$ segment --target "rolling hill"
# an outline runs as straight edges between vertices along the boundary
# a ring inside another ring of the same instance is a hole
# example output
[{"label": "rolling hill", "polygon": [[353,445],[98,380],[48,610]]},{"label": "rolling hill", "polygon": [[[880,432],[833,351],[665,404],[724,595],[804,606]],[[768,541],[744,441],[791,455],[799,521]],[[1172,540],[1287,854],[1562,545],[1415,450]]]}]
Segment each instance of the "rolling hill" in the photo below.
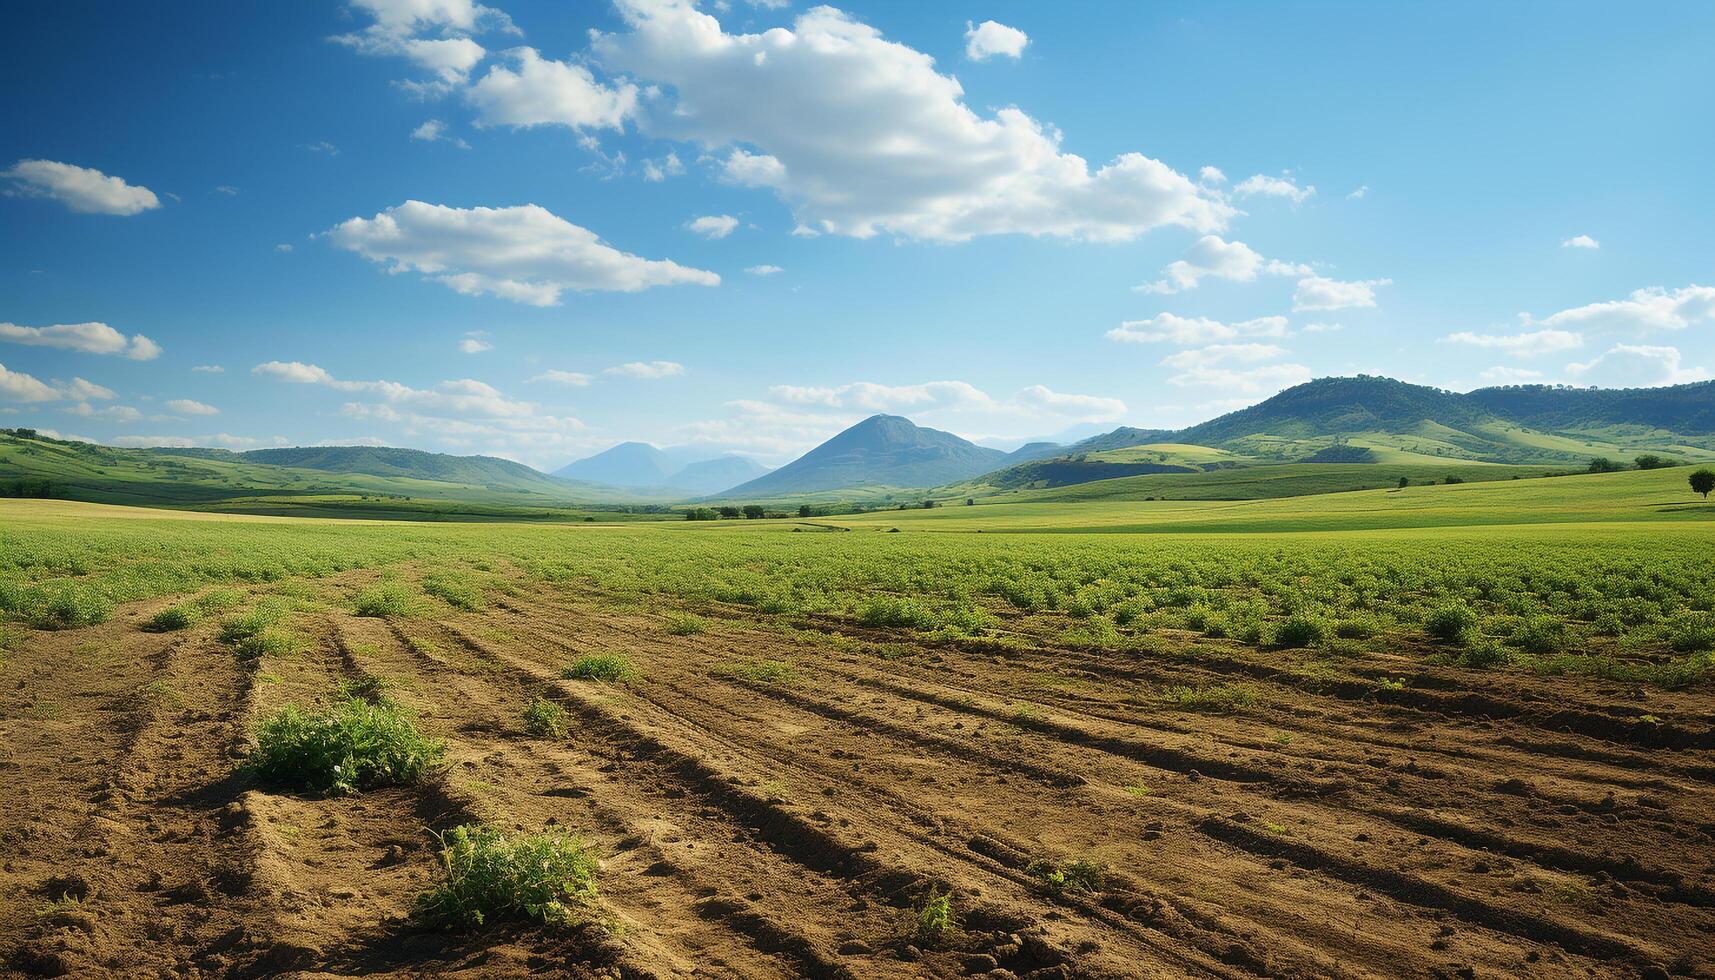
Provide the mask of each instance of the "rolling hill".
[{"label": "rolling hill", "polygon": [[625,442],[589,457],[575,461],[554,472],[555,477],[581,480],[637,491],[648,491],[655,496],[698,496],[717,493],[767,473],[769,469],[746,457],[727,455],[712,457],[690,448],[664,450],[643,442]]},{"label": "rolling hill", "polygon": [[918,426],[901,416],[875,415],[850,427],[798,459],[766,475],[726,491],[721,497],[775,499],[793,494],[869,486],[928,487],[964,480],[1003,465],[1009,456],[999,450],[979,446],[949,433]]}]

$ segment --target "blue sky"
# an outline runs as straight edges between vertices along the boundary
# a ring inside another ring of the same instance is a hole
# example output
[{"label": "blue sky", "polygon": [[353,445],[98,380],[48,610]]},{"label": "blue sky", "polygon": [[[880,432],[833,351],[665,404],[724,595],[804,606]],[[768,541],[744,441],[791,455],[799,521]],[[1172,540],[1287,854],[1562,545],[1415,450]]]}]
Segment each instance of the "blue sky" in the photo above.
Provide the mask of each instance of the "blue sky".
[{"label": "blue sky", "polygon": [[873,411],[893,412],[999,446],[1080,426],[1180,426],[1244,405],[1311,377],[1365,371],[1463,390],[1508,381],[1641,386],[1699,380],[1715,372],[1715,126],[1715,5],[1297,3],[1293,4],[759,3],[306,0],[248,4],[37,4],[12,12],[0,51],[0,423],[123,445],[258,446],[363,442],[504,455],[549,469],[626,438],[744,453],[777,464]]}]

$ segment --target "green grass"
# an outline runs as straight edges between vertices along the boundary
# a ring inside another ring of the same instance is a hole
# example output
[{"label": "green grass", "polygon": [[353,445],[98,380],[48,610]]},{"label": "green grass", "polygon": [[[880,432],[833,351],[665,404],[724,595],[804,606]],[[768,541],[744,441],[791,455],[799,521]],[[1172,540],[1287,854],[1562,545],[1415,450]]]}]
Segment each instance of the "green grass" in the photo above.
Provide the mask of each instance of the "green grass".
[{"label": "green grass", "polygon": [[1245,685],[1224,684],[1203,686],[1174,686],[1166,688],[1161,695],[1164,702],[1180,710],[1205,712],[1228,712],[1257,705],[1259,697],[1255,689]]},{"label": "green grass", "polygon": [[273,626],[286,615],[285,605],[276,601],[265,601],[245,613],[225,619],[218,630],[217,637],[220,642],[230,644],[240,644]]},{"label": "green grass", "polygon": [[393,785],[419,782],[440,759],[445,747],[420,733],[404,708],[388,702],[374,703],[355,698],[317,709],[288,705],[258,724],[247,768],[264,784],[290,790],[335,795]]},{"label": "green grass", "polygon": [[555,926],[574,924],[584,916],[597,898],[598,857],[588,844],[557,829],[533,834],[508,834],[493,826],[473,824],[453,828],[440,836],[442,875],[435,887],[417,899],[416,910],[423,919],[446,928],[477,929],[494,922],[511,920],[537,922]]},{"label": "green grass", "polygon": [[1046,889],[1057,894],[1098,892],[1103,888],[1106,874],[1106,866],[1078,859],[1063,863],[1039,859],[1031,862],[1025,869],[1026,874],[1034,878]]},{"label": "green grass", "polygon": [[706,632],[708,628],[707,622],[701,618],[690,614],[672,615],[667,616],[668,631],[671,635],[682,636],[696,635]]},{"label": "green grass", "polygon": [[382,582],[362,589],[356,594],[353,610],[356,616],[378,618],[411,616],[421,608],[419,598],[406,584],[399,582]]},{"label": "green grass", "polygon": [[472,611],[482,609],[486,602],[483,587],[470,575],[450,572],[434,572],[425,577],[422,582],[423,591],[445,601],[459,610]]},{"label": "green grass", "polygon": [[532,735],[545,738],[562,738],[568,729],[568,715],[564,707],[557,703],[543,698],[537,698],[528,706],[523,715],[525,727]]},{"label": "green grass", "polygon": [[300,635],[290,630],[275,626],[271,626],[242,638],[236,645],[238,655],[249,658],[292,656],[305,650],[308,644]]},{"label": "green grass", "polygon": [[715,673],[762,684],[788,684],[796,681],[797,675],[792,665],[779,660],[760,659],[729,662],[716,666]]},{"label": "green grass", "polygon": [[641,679],[641,673],[626,655],[613,653],[581,655],[562,670],[562,678],[617,683],[630,683]]}]

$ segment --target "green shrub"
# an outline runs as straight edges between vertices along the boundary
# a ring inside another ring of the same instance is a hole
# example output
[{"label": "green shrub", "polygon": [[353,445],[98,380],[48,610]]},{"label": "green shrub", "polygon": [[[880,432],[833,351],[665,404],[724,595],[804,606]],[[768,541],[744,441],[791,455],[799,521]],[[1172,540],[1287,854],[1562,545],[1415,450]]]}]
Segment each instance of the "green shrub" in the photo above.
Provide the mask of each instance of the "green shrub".
[{"label": "green shrub", "polygon": [[394,582],[383,582],[360,590],[355,599],[354,612],[356,616],[371,617],[407,616],[414,613],[418,605],[416,597],[405,584]]},{"label": "green shrub", "polygon": [[673,635],[680,636],[696,635],[707,631],[707,622],[694,615],[686,614],[684,615],[671,615],[667,618],[668,622],[668,632]]},{"label": "green shrub", "polygon": [[1504,665],[1511,661],[1511,655],[1500,645],[1491,641],[1487,641],[1472,646],[1459,654],[1458,662],[1465,666],[1480,669]]},{"label": "green shrub", "polygon": [[1091,892],[1100,891],[1104,883],[1106,871],[1105,866],[1080,859],[1069,862],[1052,862],[1045,860],[1037,860],[1030,863],[1025,870],[1027,874],[1035,878],[1045,887],[1056,894],[1072,892]]},{"label": "green shrub", "polygon": [[1304,612],[1298,612],[1293,614],[1277,626],[1274,635],[1274,644],[1283,647],[1310,647],[1322,642],[1329,634],[1329,628],[1322,619]]},{"label": "green shrub", "polygon": [[541,833],[508,836],[496,827],[474,824],[457,827],[441,835],[442,880],[434,888],[417,899],[417,912],[430,922],[449,928],[478,928],[493,920],[522,920],[554,925],[574,924],[597,896],[598,857],[586,843],[555,828]]},{"label": "green shrub", "polygon": [[[480,585],[468,578],[450,573],[433,573],[423,580],[422,587],[426,593],[440,598],[456,608],[469,611],[482,609],[485,604],[485,596]],[[401,613],[379,613],[374,615],[405,614]],[[411,601],[407,592],[406,603]]]},{"label": "green shrub", "polygon": [[354,698],[316,710],[289,704],[260,723],[248,765],[259,780],[267,784],[316,793],[342,794],[381,786],[417,783],[445,751],[441,743],[421,735],[403,708],[388,702],[377,704]]},{"label": "green shrub", "polygon": [[194,624],[197,618],[192,610],[185,606],[172,606],[159,611],[142,625],[144,630],[150,632],[171,632],[187,628]]},{"label": "green shrub", "polygon": [[1478,622],[1477,614],[1463,603],[1450,603],[1433,609],[1424,619],[1424,630],[1431,637],[1444,643],[1462,644],[1470,641]]},{"label": "green shrub", "polygon": [[1359,615],[1341,619],[1335,622],[1333,630],[1335,636],[1345,639],[1369,639],[1381,631],[1380,626],[1373,617]]},{"label": "green shrub", "polygon": [[562,678],[611,682],[631,682],[640,679],[641,675],[630,659],[621,653],[582,655],[562,670]]},{"label": "green shrub", "polygon": [[796,680],[796,673],[792,665],[778,660],[762,659],[725,663],[716,668],[717,673],[762,684],[791,683]]},{"label": "green shrub", "polygon": [[1255,690],[1249,686],[1232,684],[1194,687],[1190,686],[1176,686],[1167,688],[1162,695],[1168,703],[1183,710],[1222,712],[1253,706],[1258,703],[1259,698]]},{"label": "green shrub", "polygon": [[57,630],[95,625],[106,621],[111,614],[111,603],[106,597],[87,586],[74,583],[61,583],[53,585],[33,587],[24,591],[14,602],[30,626],[43,630]]},{"label": "green shrub", "polygon": [[950,894],[932,892],[929,898],[917,913],[913,938],[919,945],[934,946],[941,942],[956,928]]},{"label": "green shrub", "polygon": [[567,712],[560,704],[543,698],[536,698],[524,712],[524,722],[527,730],[534,735],[547,738],[562,738],[567,729]]},{"label": "green shrub", "polygon": [[1690,653],[1715,650],[1715,614],[1706,612],[1684,615],[1671,624],[1669,642],[1670,647],[1677,652]]},{"label": "green shrub", "polygon": [[1511,641],[1525,651],[1536,653],[1548,653],[1563,649],[1566,643],[1566,625],[1549,615],[1535,615],[1525,619],[1518,629],[1512,634]]},{"label": "green shrub", "polygon": [[219,642],[237,644],[265,630],[280,620],[285,614],[284,608],[276,603],[266,602],[241,615],[223,620],[218,635]]},{"label": "green shrub", "polygon": [[859,621],[867,626],[929,628],[935,625],[936,619],[928,608],[913,599],[889,596],[880,596],[869,600],[860,608]]},{"label": "green shrub", "polygon": [[242,656],[248,658],[257,658],[265,656],[290,656],[303,650],[306,645],[303,639],[297,634],[287,629],[276,627],[268,627],[239,641],[236,651]]}]

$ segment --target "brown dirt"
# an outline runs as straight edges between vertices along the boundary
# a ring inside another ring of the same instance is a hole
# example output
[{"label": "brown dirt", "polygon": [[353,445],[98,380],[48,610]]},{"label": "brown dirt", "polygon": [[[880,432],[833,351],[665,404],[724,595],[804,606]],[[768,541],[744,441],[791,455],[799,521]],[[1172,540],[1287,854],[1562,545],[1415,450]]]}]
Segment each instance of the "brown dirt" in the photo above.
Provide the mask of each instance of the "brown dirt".
[{"label": "brown dirt", "polygon": [[[1330,664],[1309,655],[1171,636],[1154,655],[1053,647],[922,646],[907,635],[807,619],[785,624],[718,610],[706,634],[672,636],[663,617],[594,596],[541,590],[470,611],[382,621],[323,611],[294,613],[292,625],[314,642],[304,654],[246,662],[214,639],[212,625],[161,636],[138,628],[163,602],[137,604],[100,627],[33,635],[11,652],[0,680],[0,967],[24,975],[248,976],[449,975],[723,976],[1352,977],[1715,976],[1715,746],[1708,693],[1643,691],[1597,681],[1427,666],[1421,650]],[[380,680],[449,746],[447,774],[432,785],[328,800],[263,792],[238,772],[254,719],[284,703],[328,696],[341,681]],[[520,829],[562,826],[595,841],[604,856],[599,901],[582,927],[556,930],[505,924],[476,935],[429,931],[408,913],[437,870],[432,832],[477,818]],[[561,680],[558,668],[582,652],[628,653],[645,677],[627,686]],[[1159,695],[1169,686],[1237,685],[1256,701],[1221,712],[1177,710]],[[914,910],[936,893],[950,893],[962,928],[942,944],[913,946]],[[1105,864],[1100,889],[1054,893],[1030,870],[1033,861]],[[563,740],[528,736],[520,712],[538,695],[562,702],[573,722]],[[792,665],[789,681],[750,680],[728,667],[767,658]]]}]

